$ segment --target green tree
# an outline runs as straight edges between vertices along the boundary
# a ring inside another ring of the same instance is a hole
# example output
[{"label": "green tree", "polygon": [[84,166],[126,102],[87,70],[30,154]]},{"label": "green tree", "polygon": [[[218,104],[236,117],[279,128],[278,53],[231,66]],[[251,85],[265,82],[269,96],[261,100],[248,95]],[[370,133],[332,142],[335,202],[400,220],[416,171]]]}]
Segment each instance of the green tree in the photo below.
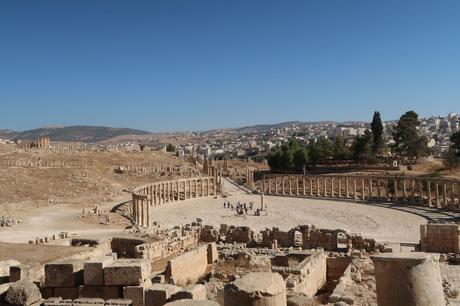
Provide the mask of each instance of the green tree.
[{"label": "green tree", "polygon": [[372,133],[368,130],[366,130],[364,134],[360,136],[356,136],[353,142],[352,147],[353,157],[355,160],[365,162],[370,160],[372,156],[372,151],[373,137]]},{"label": "green tree", "polygon": [[413,111],[408,111],[400,117],[400,119],[394,129],[393,133],[393,137],[395,141],[395,151],[402,156],[411,158],[415,158],[416,162],[418,157],[423,156],[427,153],[427,141],[426,137],[419,135],[417,128],[420,124],[417,113]]},{"label": "green tree", "polygon": [[453,147],[450,147],[444,157],[444,165],[449,169],[451,176],[453,171],[453,170],[460,165],[460,159],[457,154],[457,153]]},{"label": "green tree", "polygon": [[342,160],[349,159],[350,157],[350,152],[349,148],[346,143],[345,139],[341,136],[336,136],[336,137],[334,141],[333,152],[334,150],[333,155],[334,159],[338,160]]},{"label": "green tree", "polygon": [[166,147],[166,151],[169,152],[174,152],[176,151],[176,147],[172,144],[168,144]]},{"label": "green tree", "polygon": [[299,147],[295,149],[293,153],[293,165],[296,170],[299,170],[303,168],[303,166],[308,164],[308,152],[306,148],[304,147]]},{"label": "green tree", "polygon": [[372,148],[374,153],[378,152],[378,150],[383,148],[384,146],[383,131],[383,126],[380,114],[378,111],[375,111],[373,117],[371,124],[371,127],[373,139],[373,146]]},{"label": "green tree", "polygon": [[451,143],[451,147],[455,152],[456,156],[460,158],[460,131],[456,131],[458,132],[453,133],[450,139]]},{"label": "green tree", "polygon": [[284,143],[280,146],[272,149],[267,157],[268,163],[272,170],[298,170],[302,169],[304,165],[308,164],[308,152],[304,145],[301,144],[295,140],[289,140],[288,142]]},{"label": "green tree", "polygon": [[333,157],[334,151],[333,145],[332,144],[330,140],[324,137],[321,137],[317,139],[316,143],[311,142],[311,144],[309,147],[309,155],[311,163],[311,164],[316,165],[320,163],[324,163],[326,159]]},{"label": "green tree", "polygon": [[452,135],[450,139],[451,143],[449,148],[447,152],[444,157],[444,165],[450,170],[450,174],[452,174],[453,170],[453,169],[457,168],[460,164],[460,130]]}]

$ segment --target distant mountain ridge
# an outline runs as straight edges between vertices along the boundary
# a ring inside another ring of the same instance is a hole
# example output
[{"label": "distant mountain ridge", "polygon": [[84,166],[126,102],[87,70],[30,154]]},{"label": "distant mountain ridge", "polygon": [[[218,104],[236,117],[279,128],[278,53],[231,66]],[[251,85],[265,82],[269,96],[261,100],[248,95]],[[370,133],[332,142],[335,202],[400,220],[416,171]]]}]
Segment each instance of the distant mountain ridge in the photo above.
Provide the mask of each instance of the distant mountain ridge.
[{"label": "distant mountain ridge", "polygon": [[48,127],[40,128],[18,132],[7,130],[0,130],[0,139],[4,133],[10,139],[33,140],[39,137],[49,137],[51,141],[96,142],[106,140],[115,137],[125,135],[147,135],[151,132],[141,130],[126,128],[116,128],[100,126],[67,126],[63,127]]}]

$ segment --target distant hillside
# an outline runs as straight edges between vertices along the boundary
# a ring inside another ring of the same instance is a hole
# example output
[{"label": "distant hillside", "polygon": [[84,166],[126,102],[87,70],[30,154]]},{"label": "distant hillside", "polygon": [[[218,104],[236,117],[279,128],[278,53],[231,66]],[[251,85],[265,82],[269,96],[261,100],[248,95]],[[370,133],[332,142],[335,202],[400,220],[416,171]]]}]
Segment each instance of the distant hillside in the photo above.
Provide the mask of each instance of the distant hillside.
[{"label": "distant hillside", "polygon": [[252,126],[248,126],[239,128],[231,129],[233,130],[240,133],[250,133],[267,130],[270,129],[277,129],[286,127],[290,126],[294,124],[298,124],[301,122],[299,121],[289,121],[291,122],[286,122],[271,124],[261,124]]},{"label": "distant hillside", "polygon": [[64,141],[87,142],[97,142],[124,135],[146,135],[151,133],[149,132],[140,130],[125,128],[118,128],[95,126],[69,126],[65,127],[49,127],[41,128],[14,133],[14,139],[29,140],[33,140],[39,137],[45,136],[49,137],[52,141]]}]

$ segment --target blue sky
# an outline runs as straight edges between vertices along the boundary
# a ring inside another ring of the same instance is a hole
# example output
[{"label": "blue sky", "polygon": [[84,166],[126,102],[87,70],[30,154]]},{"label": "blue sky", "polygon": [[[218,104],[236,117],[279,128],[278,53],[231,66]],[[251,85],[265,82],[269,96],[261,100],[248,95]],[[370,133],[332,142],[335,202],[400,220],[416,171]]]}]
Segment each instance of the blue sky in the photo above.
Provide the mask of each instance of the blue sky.
[{"label": "blue sky", "polygon": [[127,0],[31,1],[5,1],[0,2],[0,127],[20,130],[49,125],[103,125],[144,129],[151,131],[194,130],[296,120],[308,121],[327,120],[370,120],[374,110],[380,110],[384,120],[396,119],[405,111],[415,109],[422,117],[460,110],[460,1],[341,0],[293,1],[248,0],[216,1],[184,0],[144,1]]}]

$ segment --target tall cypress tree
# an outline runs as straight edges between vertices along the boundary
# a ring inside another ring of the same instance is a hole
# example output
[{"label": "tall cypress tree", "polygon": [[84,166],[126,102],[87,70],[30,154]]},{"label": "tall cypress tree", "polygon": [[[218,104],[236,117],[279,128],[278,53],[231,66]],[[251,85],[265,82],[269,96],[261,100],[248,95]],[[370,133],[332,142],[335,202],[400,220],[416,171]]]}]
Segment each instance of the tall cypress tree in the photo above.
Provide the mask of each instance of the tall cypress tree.
[{"label": "tall cypress tree", "polygon": [[374,153],[378,151],[380,149],[384,147],[383,134],[383,126],[380,114],[378,111],[375,111],[373,117],[371,124],[371,128],[373,137],[373,151]]}]

